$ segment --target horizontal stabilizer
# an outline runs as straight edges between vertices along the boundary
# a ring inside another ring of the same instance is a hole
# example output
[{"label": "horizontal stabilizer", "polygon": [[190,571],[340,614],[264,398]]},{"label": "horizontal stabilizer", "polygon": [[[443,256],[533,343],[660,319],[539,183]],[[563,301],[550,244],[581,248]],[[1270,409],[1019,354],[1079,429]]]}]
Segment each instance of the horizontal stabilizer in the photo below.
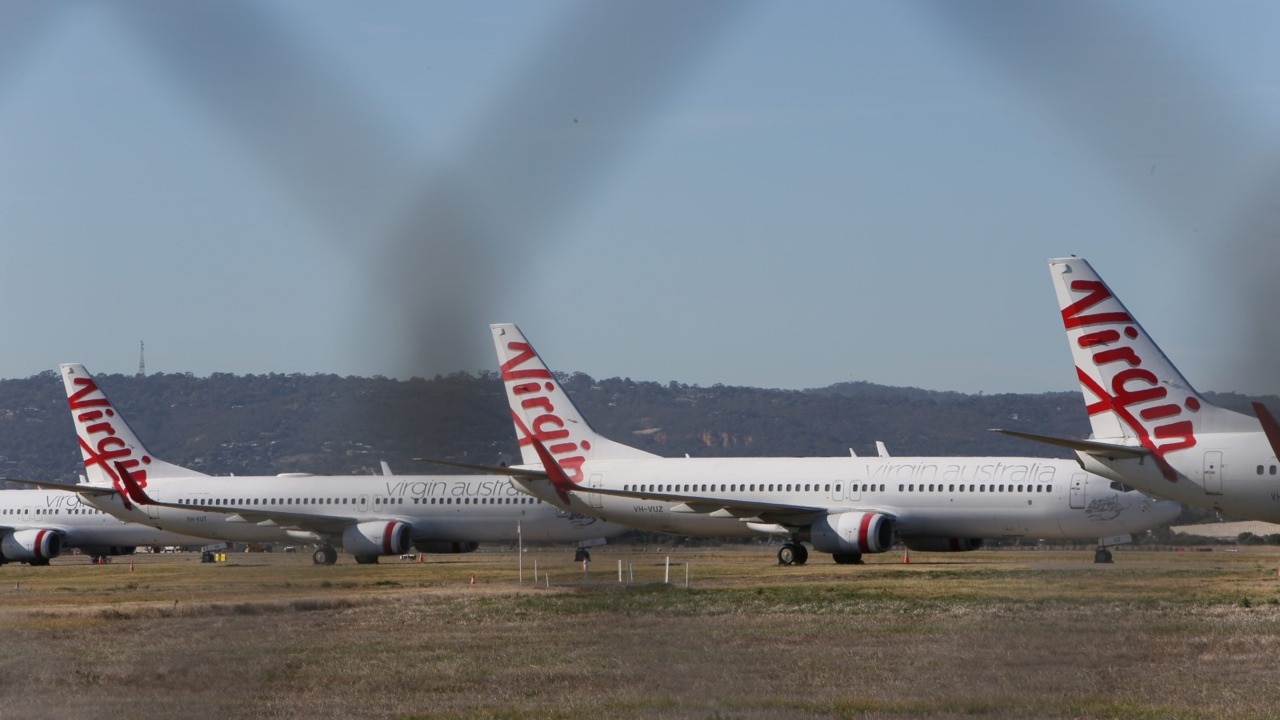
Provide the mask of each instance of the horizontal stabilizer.
[{"label": "horizontal stabilizer", "polygon": [[107,496],[116,495],[117,491],[111,487],[99,486],[82,483],[77,484],[43,481],[36,481],[18,478],[5,477],[0,480],[32,486],[42,489],[51,490],[62,490],[89,496]]},{"label": "horizontal stabilizer", "polygon": [[998,428],[991,431],[1082,452],[1101,458],[1117,459],[1140,458],[1151,453],[1147,448],[1136,446],[1118,445],[1109,443],[1087,440],[1061,438]]},{"label": "horizontal stabilizer", "polygon": [[520,467],[497,466],[463,463],[427,458],[412,458],[416,461],[424,462],[447,467],[451,467],[510,477],[524,477],[540,479],[549,479],[549,475],[545,470]]}]

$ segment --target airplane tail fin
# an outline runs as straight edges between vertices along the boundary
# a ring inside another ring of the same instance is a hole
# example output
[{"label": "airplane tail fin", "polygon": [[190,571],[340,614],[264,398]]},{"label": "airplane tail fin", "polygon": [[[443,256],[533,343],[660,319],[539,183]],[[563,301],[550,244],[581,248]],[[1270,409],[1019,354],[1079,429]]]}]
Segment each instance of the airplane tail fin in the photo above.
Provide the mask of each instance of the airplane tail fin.
[{"label": "airplane tail fin", "polygon": [[1094,439],[1129,445],[1141,445],[1163,460],[1165,453],[1195,446],[1198,433],[1255,432],[1260,428],[1258,419],[1214,405],[1205,399],[1187,381],[1085,259],[1075,257],[1050,259],[1049,264],[1061,313],[1089,415]]},{"label": "airplane tail fin", "polygon": [[100,486],[113,486],[124,495],[128,495],[128,488],[123,483],[116,466],[118,464],[126,468],[139,486],[146,487],[148,477],[195,477],[203,474],[155,458],[145,447],[90,374],[78,363],[60,364],[61,372],[89,483]]},{"label": "airplane tail fin", "polygon": [[539,465],[542,461],[532,440],[536,437],[573,481],[581,481],[581,464],[589,459],[607,459],[656,457],[651,453],[610,440],[593,430],[544,362],[515,324],[492,324],[491,330],[521,450],[523,465]]}]

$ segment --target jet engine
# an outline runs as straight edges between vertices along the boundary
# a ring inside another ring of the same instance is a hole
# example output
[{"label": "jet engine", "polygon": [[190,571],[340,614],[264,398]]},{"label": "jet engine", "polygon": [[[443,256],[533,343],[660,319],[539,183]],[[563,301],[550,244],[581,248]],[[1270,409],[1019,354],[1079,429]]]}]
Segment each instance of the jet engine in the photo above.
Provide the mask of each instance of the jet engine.
[{"label": "jet engine", "polygon": [[810,529],[810,540],[815,550],[836,554],[867,553],[878,553],[887,551],[893,543],[893,518],[879,513],[854,511],[829,515],[814,522]]},{"label": "jet engine", "polygon": [[977,550],[984,546],[984,541],[980,538],[953,538],[938,537],[934,538],[914,538],[901,540],[907,549],[914,551],[929,552],[963,552]]},{"label": "jet engine", "polygon": [[411,528],[409,524],[397,521],[371,521],[349,526],[342,532],[342,547],[359,560],[371,558],[375,559],[382,555],[397,555],[407,552],[411,545]]},{"label": "jet engine", "polygon": [[6,561],[23,561],[35,564],[45,564],[49,560],[60,555],[63,547],[61,535],[57,531],[41,529],[29,529],[27,530],[17,530],[6,534],[0,541],[0,551]]},{"label": "jet engine", "polygon": [[454,554],[475,552],[478,548],[478,543],[470,542],[428,541],[422,541],[413,543],[413,547],[420,552],[436,554]]}]

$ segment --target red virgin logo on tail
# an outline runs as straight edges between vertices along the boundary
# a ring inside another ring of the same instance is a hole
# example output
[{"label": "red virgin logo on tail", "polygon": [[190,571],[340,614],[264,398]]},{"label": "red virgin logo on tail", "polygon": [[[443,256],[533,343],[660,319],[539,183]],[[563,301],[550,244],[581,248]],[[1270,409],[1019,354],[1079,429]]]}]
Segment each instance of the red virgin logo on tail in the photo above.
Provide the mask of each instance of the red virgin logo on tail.
[{"label": "red virgin logo on tail", "polygon": [[1112,412],[1136,433],[1142,445],[1153,452],[1156,462],[1167,481],[1176,482],[1177,473],[1165,459],[1167,452],[1194,447],[1197,443],[1193,421],[1183,413],[1199,411],[1199,401],[1193,396],[1186,398],[1184,404],[1169,401],[1169,388],[1152,372],[1142,367],[1144,361],[1130,342],[1140,337],[1140,330],[1131,316],[1122,310],[1086,314],[1090,309],[1113,296],[1106,284],[1096,280],[1077,280],[1070,283],[1071,291],[1085,295],[1062,310],[1064,326],[1069,331],[1102,326],[1083,333],[1074,340],[1082,350],[1088,352],[1101,377],[1105,378],[1110,365],[1121,363],[1126,366],[1112,374],[1110,388],[1105,388],[1081,367],[1077,366],[1078,380],[1099,399],[1087,405],[1088,415]]},{"label": "red virgin logo on tail", "polygon": [[86,468],[97,466],[110,478],[117,491],[125,498],[129,496],[113,464],[118,463],[128,470],[139,486],[145,488],[147,484],[147,473],[144,466],[151,463],[151,458],[145,455],[133,458],[133,449],[118,436],[112,420],[117,415],[92,378],[76,377],[71,381],[78,389],[68,397],[69,406],[75,418],[78,440],[85,458],[84,463]]},{"label": "red virgin logo on tail", "polygon": [[500,366],[501,374],[521,408],[533,418],[529,424],[525,424],[519,412],[512,408],[512,416],[519,433],[519,443],[522,447],[532,445],[534,437],[544,445],[573,483],[579,483],[583,480],[582,467],[586,457],[581,453],[590,449],[589,441],[576,442],[570,439],[571,433],[564,420],[557,412],[549,396],[556,388],[554,376],[539,363],[536,367],[522,368],[525,363],[538,357],[528,342],[508,342],[507,347],[514,355]]}]

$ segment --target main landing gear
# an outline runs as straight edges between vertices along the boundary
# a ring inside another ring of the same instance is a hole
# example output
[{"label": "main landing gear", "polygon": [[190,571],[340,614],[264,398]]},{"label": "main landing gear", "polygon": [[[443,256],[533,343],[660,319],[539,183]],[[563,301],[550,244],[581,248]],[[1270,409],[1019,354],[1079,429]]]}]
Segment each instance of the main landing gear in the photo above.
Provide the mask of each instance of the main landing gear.
[{"label": "main landing gear", "polygon": [[1113,559],[1111,551],[1105,546],[1100,546],[1095,550],[1094,563],[1097,564],[1104,564],[1113,563]]},{"label": "main landing gear", "polygon": [[803,565],[807,562],[808,556],[808,550],[804,545],[798,542],[788,541],[782,545],[778,552],[778,561],[780,565]]},{"label": "main landing gear", "polygon": [[863,564],[862,553],[853,552],[851,553],[833,553],[833,558],[836,564]]},{"label": "main landing gear", "polygon": [[316,549],[313,554],[313,562],[318,565],[335,565],[337,558],[337,552],[332,546],[324,545]]}]

